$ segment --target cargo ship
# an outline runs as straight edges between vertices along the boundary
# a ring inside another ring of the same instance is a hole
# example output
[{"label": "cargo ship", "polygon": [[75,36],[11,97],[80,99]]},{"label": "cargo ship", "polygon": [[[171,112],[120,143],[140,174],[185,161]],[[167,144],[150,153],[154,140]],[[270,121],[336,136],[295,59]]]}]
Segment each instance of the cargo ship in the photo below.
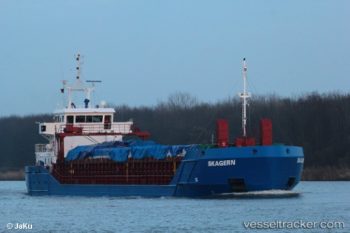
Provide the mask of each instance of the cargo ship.
[{"label": "cargo ship", "polygon": [[[198,144],[182,145],[163,145],[150,140],[150,133],[143,131],[136,127],[133,121],[119,122],[113,120],[119,115],[104,102],[93,107],[91,99],[97,80],[89,80],[84,83],[81,79],[81,57],[77,55],[77,74],[75,82],[71,86],[64,80],[61,92],[66,98],[66,105],[60,110],[54,112],[54,122],[39,123],[39,133],[47,139],[49,143],[35,145],[36,165],[25,167],[25,176],[28,195],[71,195],[94,196],[132,196],[155,197],[166,196],[189,197],[209,197],[229,193],[272,190],[290,190],[297,185],[300,180],[304,161],[303,148],[295,146],[272,143],[272,124],[270,119],[262,119],[260,123],[261,132],[259,142],[252,137],[247,135],[247,101],[251,95],[247,91],[247,65],[244,58],[242,67],[243,81],[243,92],[239,94],[242,101],[242,129],[242,135],[231,142],[229,138],[229,127],[226,119],[217,119],[216,141],[209,144],[203,145]],[[77,106],[72,97],[74,92],[85,92],[81,107]]]}]

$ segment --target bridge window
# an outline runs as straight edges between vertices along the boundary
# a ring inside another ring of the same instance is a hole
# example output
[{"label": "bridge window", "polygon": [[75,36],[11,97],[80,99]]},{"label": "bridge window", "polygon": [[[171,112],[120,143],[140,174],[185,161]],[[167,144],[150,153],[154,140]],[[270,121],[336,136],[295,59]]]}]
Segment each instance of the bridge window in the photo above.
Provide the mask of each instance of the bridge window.
[{"label": "bridge window", "polygon": [[86,122],[85,116],[81,115],[77,115],[79,116],[76,116],[76,123],[82,123]]},{"label": "bridge window", "polygon": [[92,119],[93,116],[86,116],[86,122],[88,123],[92,123],[93,122]]},{"label": "bridge window", "polygon": [[92,122],[102,122],[103,116],[92,116]]},{"label": "bridge window", "polygon": [[73,124],[74,122],[74,117],[72,115],[68,115],[67,118],[67,122],[66,120],[67,124]]},{"label": "bridge window", "polygon": [[103,116],[99,115],[95,116],[91,115],[86,116],[82,115],[78,115],[77,117],[76,115],[75,122],[78,123],[101,123],[103,118]]}]

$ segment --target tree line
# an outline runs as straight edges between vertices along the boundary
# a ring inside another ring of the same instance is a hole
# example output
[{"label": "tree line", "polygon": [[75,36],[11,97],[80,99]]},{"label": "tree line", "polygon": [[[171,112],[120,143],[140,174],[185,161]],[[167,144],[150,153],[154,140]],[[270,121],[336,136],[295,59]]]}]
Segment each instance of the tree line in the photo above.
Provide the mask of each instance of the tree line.
[{"label": "tree line", "polygon": [[[289,145],[298,145],[304,148],[305,157],[306,179],[350,179],[350,152],[349,148],[350,142],[350,95],[337,93],[328,94],[311,93],[300,97],[256,96],[250,100],[248,111],[248,134],[259,139],[259,119],[264,118],[271,118],[273,125],[273,139],[275,143],[283,143]],[[215,136],[216,119],[223,118],[228,120],[230,129],[230,141],[233,142],[235,138],[241,135],[241,102],[237,99],[230,98],[214,103],[208,103],[202,102],[187,93],[174,93],[168,99],[153,106],[134,107],[126,106],[114,106],[116,110],[115,120],[122,121],[132,119],[137,126],[143,130],[147,130],[152,134],[151,139],[163,144],[210,144]],[[45,114],[21,117],[13,116],[0,118],[0,170],[19,169],[26,165],[34,163],[34,143],[45,143],[45,139],[38,135],[38,127],[36,122],[51,121],[52,115]]]}]

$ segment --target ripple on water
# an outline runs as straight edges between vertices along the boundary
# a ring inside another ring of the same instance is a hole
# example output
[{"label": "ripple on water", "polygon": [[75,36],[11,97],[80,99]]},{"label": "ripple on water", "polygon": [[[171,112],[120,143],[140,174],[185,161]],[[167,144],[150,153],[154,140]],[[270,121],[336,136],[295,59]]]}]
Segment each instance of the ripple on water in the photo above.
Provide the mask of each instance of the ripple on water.
[{"label": "ripple on water", "polygon": [[[36,197],[25,195],[25,182],[0,182],[0,232],[6,231],[6,223],[24,222],[33,224],[33,232],[145,232],[149,233],[162,232],[248,232],[243,226],[243,221],[266,221],[287,220],[291,221],[303,219],[309,221],[329,220],[350,221],[350,206],[349,202],[350,190],[350,182],[302,182],[294,191],[284,191],[276,190],[270,191],[220,195],[221,197],[206,199],[173,198],[111,197],[72,197],[44,196]],[[334,232],[350,232],[348,221],[343,231],[331,231]]]}]

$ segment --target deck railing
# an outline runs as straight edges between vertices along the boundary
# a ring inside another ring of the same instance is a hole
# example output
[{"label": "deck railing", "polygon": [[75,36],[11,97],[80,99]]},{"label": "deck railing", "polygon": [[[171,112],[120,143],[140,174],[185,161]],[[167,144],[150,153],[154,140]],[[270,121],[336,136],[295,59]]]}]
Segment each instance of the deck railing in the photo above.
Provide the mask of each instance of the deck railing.
[{"label": "deck railing", "polygon": [[101,123],[97,124],[85,123],[78,124],[80,123],[76,124],[68,125],[70,124],[59,125],[56,130],[57,133],[61,133],[66,132],[64,131],[70,128],[68,127],[75,128],[81,128],[83,134],[84,133],[120,133],[125,134],[130,133],[132,132],[131,127],[132,123]]}]

